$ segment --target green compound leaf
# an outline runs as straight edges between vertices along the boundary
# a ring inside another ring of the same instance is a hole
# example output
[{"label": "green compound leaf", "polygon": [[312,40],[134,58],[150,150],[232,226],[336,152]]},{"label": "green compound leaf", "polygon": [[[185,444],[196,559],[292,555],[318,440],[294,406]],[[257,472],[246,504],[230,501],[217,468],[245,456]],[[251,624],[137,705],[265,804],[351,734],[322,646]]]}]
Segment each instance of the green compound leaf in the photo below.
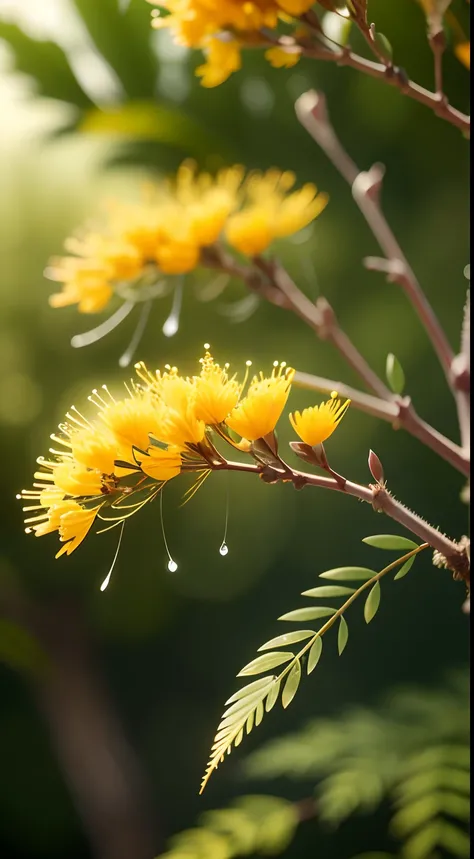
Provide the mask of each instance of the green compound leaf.
[{"label": "green compound leaf", "polygon": [[386,365],[386,378],[393,392],[400,395],[402,394],[405,386],[405,375],[401,364],[393,353],[389,353],[387,356]]},{"label": "green compound leaf", "polygon": [[271,652],[256,658],[249,663],[239,672],[237,677],[262,673],[289,661],[294,658],[294,654],[290,652],[281,652]]},{"label": "green compound leaf", "polygon": [[338,636],[338,650],[340,656],[345,648],[347,643],[349,634],[347,622],[343,616],[341,616],[339,625]]},{"label": "green compound leaf", "polygon": [[299,642],[309,638],[315,635],[315,630],[300,630],[278,636],[270,640],[260,647],[258,648],[258,652],[272,649],[270,648],[284,646]]},{"label": "green compound leaf", "polygon": [[305,596],[313,598],[325,598],[347,596],[353,593],[355,589],[347,587],[335,585],[329,585],[327,586],[321,586],[310,589],[302,593],[302,596]]},{"label": "green compound leaf", "polygon": [[362,542],[373,547],[385,550],[405,550],[410,551],[419,547],[419,545],[410,539],[402,536],[390,534],[379,534],[377,535],[373,535],[363,538]]},{"label": "green compound leaf", "polygon": [[282,694],[282,706],[286,709],[294,698],[299,686],[301,678],[301,665],[299,660],[297,660],[288,675]]},{"label": "green compound leaf", "polygon": [[307,674],[309,675],[313,671],[317,664],[320,658],[322,651],[323,643],[321,637],[318,637],[315,641],[311,648],[309,652],[307,666]]},{"label": "green compound leaf", "polygon": [[346,566],[348,567],[340,567],[321,573],[319,577],[332,580],[367,580],[376,575],[376,571],[362,567]]},{"label": "green compound leaf", "polygon": [[312,620],[320,618],[328,617],[334,614],[336,610],[334,608],[326,607],[310,607],[306,608],[298,609],[285,614],[279,617],[278,620],[283,621],[303,621]]},{"label": "green compound leaf", "polygon": [[371,589],[364,606],[364,617],[367,624],[371,622],[378,610],[380,603],[381,589],[378,580]]},{"label": "green compound leaf", "polygon": [[404,577],[410,570],[416,558],[415,554],[405,562],[395,576],[394,575],[394,580],[400,579]]}]

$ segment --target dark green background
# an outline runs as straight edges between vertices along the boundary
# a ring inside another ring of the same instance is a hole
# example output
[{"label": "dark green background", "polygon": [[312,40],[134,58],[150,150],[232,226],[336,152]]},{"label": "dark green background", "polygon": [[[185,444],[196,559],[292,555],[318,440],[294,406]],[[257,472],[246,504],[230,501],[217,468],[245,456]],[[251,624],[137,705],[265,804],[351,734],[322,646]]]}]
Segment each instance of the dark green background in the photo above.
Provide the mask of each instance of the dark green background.
[{"label": "dark green background", "polygon": [[[286,714],[276,709],[213,777],[203,798],[197,798],[197,788],[224,700],[236,689],[235,675],[263,641],[279,633],[276,617],[299,605],[299,593],[315,584],[319,571],[344,564],[383,564],[387,556],[360,544],[364,535],[397,529],[366,506],[335,494],[265,485],[246,475],[214,475],[190,504],[179,509],[184,482],[178,480],[166,490],[165,514],[168,540],[180,570],[167,574],[156,503],[129,523],[110,589],[103,595],[98,590],[115,551],[116,533],[90,537],[73,557],[54,561],[55,539],[25,537],[16,491],[30,484],[36,455],[47,452],[49,436],[71,402],[82,403],[92,387],[126,378],[116,364],[134,329],[130,318],[110,336],[88,349],[73,351],[70,336],[94,325],[98,317],[79,317],[75,309],[51,310],[46,300],[51,288],[41,274],[49,255],[60,253],[65,236],[99,207],[104,194],[135,194],[145,171],[172,169],[188,154],[210,167],[221,162],[296,170],[299,182],[314,181],[332,200],[304,243],[287,242],[277,249],[292,275],[310,297],[326,294],[351,337],[381,375],[387,352],[393,351],[404,365],[408,391],[422,416],[457,439],[454,405],[425,334],[400,290],[362,267],[361,257],[379,251],[345,184],[294,118],[293,98],[309,87],[323,88],[337,132],[361,169],[381,160],[387,168],[383,197],[386,214],[456,349],[467,285],[462,271],[468,260],[468,144],[459,132],[391,89],[349,70],[305,61],[289,72],[273,70],[253,51],[241,72],[217,90],[202,90],[191,74],[198,57],[189,55],[180,74],[189,80],[189,94],[178,107],[195,125],[166,146],[72,133],[52,140],[33,130],[21,146],[3,150],[0,220],[3,242],[0,275],[0,448],[3,455],[0,530],[0,570],[7,589],[15,580],[35,599],[51,606],[67,597],[82,607],[105,684],[152,786],[158,853],[166,836],[193,823],[198,812],[221,805],[234,795],[255,789],[242,781],[239,764],[247,750],[313,716],[336,714],[352,702],[369,703],[394,683],[438,683],[444,670],[466,664],[468,623],[460,611],[464,590],[422,556],[412,576],[383,588],[383,604],[375,622],[365,629],[357,607],[350,612],[351,641],[341,661],[334,641]],[[0,667],[0,852],[3,856],[84,859],[90,855],[27,680],[11,667]],[[219,310],[220,304],[245,297],[244,286],[234,282],[216,303],[198,303],[189,278],[179,334],[169,341],[160,334],[169,300],[156,303],[138,355],[154,367],[172,362],[191,373],[207,340],[218,359],[240,369],[247,358],[266,369],[276,357],[302,370],[356,383],[338,356],[292,316],[265,304],[244,324],[232,324]],[[334,468],[356,480],[368,482],[367,453],[371,446],[382,459],[391,491],[455,539],[467,530],[467,509],[458,499],[464,480],[411,437],[351,410],[327,447]],[[421,12],[411,0],[372,1],[370,15],[391,41],[398,61],[418,83],[432,87],[431,58]],[[147,98],[156,90],[156,69],[138,45],[149,7],[135,1],[138,36],[107,18],[111,0],[96,0],[99,41],[111,64],[120,64],[130,97]],[[339,859],[384,846],[384,818],[369,824],[355,820],[329,841],[313,823],[302,829],[287,856]],[[468,74],[449,51],[446,58],[446,88],[457,108],[468,109]],[[264,111],[251,111],[242,100],[242,87],[260,91],[264,82]],[[229,556],[220,558],[227,481],[230,493]],[[292,408],[319,402],[319,396],[293,390]],[[261,788],[297,798],[305,789],[262,784]],[[279,432],[283,448],[292,435],[284,418]],[[168,88],[158,93],[160,103],[174,106]],[[163,51],[156,64],[161,70],[172,62]],[[38,96],[31,95],[31,111],[38,109]],[[90,3],[75,3],[87,12]]]}]

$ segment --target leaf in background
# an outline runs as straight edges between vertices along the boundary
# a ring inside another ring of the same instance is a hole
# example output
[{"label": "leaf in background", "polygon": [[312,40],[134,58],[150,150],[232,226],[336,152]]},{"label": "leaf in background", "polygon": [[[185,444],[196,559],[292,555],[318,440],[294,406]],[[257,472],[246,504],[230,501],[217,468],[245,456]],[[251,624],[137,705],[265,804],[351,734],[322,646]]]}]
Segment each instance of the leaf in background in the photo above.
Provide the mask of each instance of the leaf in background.
[{"label": "leaf in background", "polygon": [[364,606],[364,617],[367,624],[373,619],[379,608],[381,591],[379,582],[377,581],[370,591]]},{"label": "leaf in background", "polygon": [[393,353],[388,353],[386,361],[386,378],[393,392],[400,395],[402,394],[405,386],[405,375],[401,364]]},{"label": "leaf in background", "polygon": [[220,151],[222,142],[206,130],[203,126],[176,107],[164,105],[151,101],[132,101],[105,111],[96,108],[85,113],[77,126],[78,131],[85,133],[114,135],[135,140],[143,140],[180,147],[186,154],[204,158],[213,152]]},{"label": "leaf in background", "polygon": [[153,33],[150,24],[150,11],[148,5],[142,0],[131,0],[126,10],[121,10],[118,0],[72,0],[88,31],[90,36],[98,51],[117,74],[125,93],[131,98],[144,98],[151,97],[155,94],[158,65],[158,61],[151,45]]},{"label": "leaf in background", "polygon": [[5,40],[13,51],[15,68],[19,72],[27,75],[33,79],[40,94],[46,97],[70,103],[81,109],[87,109],[92,107],[93,103],[78,82],[70,66],[66,54],[55,42],[34,39],[27,35],[18,27],[0,20],[0,39]]},{"label": "leaf in background", "polygon": [[26,671],[35,674],[43,670],[49,662],[46,655],[35,638],[21,626],[9,620],[0,619],[0,661],[19,671]]},{"label": "leaf in background", "polygon": [[402,536],[389,534],[380,534],[378,535],[373,535],[363,538],[362,542],[373,547],[385,550],[405,550],[409,551],[418,548],[418,544],[408,538]]},{"label": "leaf in background", "polygon": [[349,634],[347,622],[346,622],[344,617],[341,616],[340,621],[338,633],[338,652],[340,656],[345,648],[347,643]]}]

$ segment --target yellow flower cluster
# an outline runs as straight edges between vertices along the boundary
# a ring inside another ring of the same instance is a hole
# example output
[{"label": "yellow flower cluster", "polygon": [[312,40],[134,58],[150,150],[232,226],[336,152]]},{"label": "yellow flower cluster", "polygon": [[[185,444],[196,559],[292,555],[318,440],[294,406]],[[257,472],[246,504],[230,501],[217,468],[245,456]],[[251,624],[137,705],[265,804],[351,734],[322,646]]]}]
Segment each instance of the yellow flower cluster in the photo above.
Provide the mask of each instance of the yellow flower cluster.
[{"label": "yellow flower cluster", "polygon": [[[294,372],[283,363],[275,362],[271,376],[255,375],[244,394],[248,370],[242,383],[228,373],[228,365],[220,367],[206,350],[198,376],[181,376],[175,366],[152,372],[141,362],[135,365],[138,381],[126,386],[126,396],[117,400],[104,385],[100,391],[94,390],[89,398],[97,413],[90,419],[72,406],[57,433],[50,436],[58,447],[51,448],[49,458],[40,457],[33,488],[23,490],[18,497],[26,502],[26,530],[38,536],[57,531],[63,545],[55,557],[73,552],[82,541],[97,518],[107,523],[102,530],[116,526],[157,496],[167,481],[184,472],[198,472],[197,484],[213,470],[239,467],[237,463],[229,463],[213,444],[213,437],[220,437],[233,447],[254,456],[253,443],[261,439],[270,441],[270,450],[274,450],[273,433],[287,401]],[[322,442],[334,431],[348,405],[332,400],[328,403],[290,416],[293,427],[303,441],[312,445]],[[240,436],[240,442],[232,438],[232,432]]]},{"label": "yellow flower cluster", "polygon": [[47,273],[50,278],[62,284],[62,290],[50,296],[50,304],[55,307],[77,304],[81,313],[101,312],[116,291],[130,298],[130,290],[156,281],[160,274],[169,275],[186,274],[200,265],[203,248],[210,247],[220,239],[225,240],[234,250],[251,255],[263,252],[274,239],[288,236],[298,231],[317,217],[327,203],[327,197],[310,184],[292,192],[295,181],[294,174],[273,169],[263,174],[252,172],[244,179],[244,169],[240,166],[223,169],[214,177],[206,173],[197,173],[194,164],[186,162],[179,168],[175,179],[161,182],[141,204],[116,203],[109,206],[108,221],[105,231],[87,231],[82,236],[68,239],[65,248],[74,255],[53,259]]},{"label": "yellow flower cluster", "polygon": [[[311,8],[315,0],[246,0],[148,0],[153,4],[165,9],[168,14],[162,16],[158,13],[153,19],[153,26],[157,28],[169,28],[176,42],[187,47],[203,49],[207,61],[195,71],[204,86],[210,88],[220,84],[241,67],[241,49],[243,45],[265,43],[262,30],[276,30],[281,20],[289,24]],[[267,58],[274,67],[290,67],[298,61],[300,51],[296,45],[271,47],[266,53]]]}]

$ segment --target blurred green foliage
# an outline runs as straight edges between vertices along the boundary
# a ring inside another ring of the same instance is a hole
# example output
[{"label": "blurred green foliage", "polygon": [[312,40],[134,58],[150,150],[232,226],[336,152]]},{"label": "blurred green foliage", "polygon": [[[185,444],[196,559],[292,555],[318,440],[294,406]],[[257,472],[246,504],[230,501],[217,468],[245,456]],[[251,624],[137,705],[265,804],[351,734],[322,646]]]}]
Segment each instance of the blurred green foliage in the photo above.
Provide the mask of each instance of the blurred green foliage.
[{"label": "blurred green foliage", "polygon": [[[127,529],[111,586],[104,595],[98,591],[115,551],[114,535],[89,539],[71,559],[54,561],[54,540],[26,538],[15,493],[30,482],[36,456],[47,451],[49,435],[71,402],[83,401],[93,386],[123,380],[116,362],[132,334],[132,321],[89,349],[71,350],[71,336],[91,326],[72,309],[52,311],[46,301],[51,288],[41,275],[49,256],[60,252],[65,237],[99,208],[104,195],[134,196],[142,179],[173,168],[188,155],[210,168],[236,160],[250,167],[295,169],[299,182],[313,181],[330,194],[331,204],[312,229],[276,249],[287,267],[310,297],[326,293],[344,327],[381,375],[389,352],[396,355],[404,369],[407,389],[422,416],[456,439],[455,410],[424,334],[399,289],[361,267],[361,257],[377,249],[354,205],[349,190],[294,118],[293,100],[310,86],[323,88],[337,132],[361,168],[377,160],[387,165],[383,205],[407,255],[456,348],[467,284],[462,273],[468,258],[467,144],[458,131],[390,88],[349,71],[303,61],[292,71],[272,70],[255,51],[245,56],[245,71],[214,91],[201,89],[192,72],[199,59],[176,49],[149,28],[149,5],[135,0],[121,13],[115,0],[76,0],[69,45],[39,40],[31,28],[0,20],[0,37],[7,42],[0,96],[6,100],[1,165],[0,219],[3,242],[0,275],[0,440],[4,454],[0,541],[0,570],[16,588],[38,601],[66,594],[81,604],[116,706],[150,780],[162,838],[189,825],[198,810],[224,805],[239,789],[239,756],[234,754],[202,800],[195,795],[219,708],[229,691],[229,681],[301,589],[313,586],[321,568],[365,562],[360,536],[374,530],[373,511],[348,499],[260,484],[243,475],[213,475],[193,502],[180,510],[182,486],[170,486],[164,495],[167,536],[180,570],[167,574],[156,509],[146,509]],[[271,713],[256,742],[298,722],[304,712],[330,719],[349,703],[365,703],[390,682],[437,682],[443,669],[465,664],[467,625],[460,611],[462,588],[422,557],[415,572],[395,589],[368,630],[355,623],[344,659],[327,657],[287,713]],[[90,855],[28,685],[10,666],[0,668],[2,707],[0,711],[0,853],[13,859]],[[169,308],[156,301],[139,355],[151,364],[176,363],[187,372],[207,340],[218,357],[240,367],[247,358],[268,367],[276,357],[304,370],[356,382],[339,357],[293,317],[263,304],[243,325],[228,320],[229,304],[245,297],[244,287],[235,281],[213,302],[198,301],[194,282],[187,283],[181,329],[172,341],[159,333]],[[390,488],[408,504],[456,538],[467,530],[467,512],[459,497],[462,479],[411,438],[352,410],[329,448],[336,469],[367,482],[367,451],[372,447],[381,457]],[[432,87],[432,57],[425,40],[423,15],[413,0],[372,0],[369,14],[392,43],[395,58],[418,83]],[[342,830],[337,842],[322,841],[325,859],[346,859],[367,847],[366,826],[352,823]],[[446,89],[457,108],[468,108],[468,73],[449,52],[445,59]],[[300,833],[287,852],[294,859],[314,854],[315,835]],[[219,556],[227,484],[230,492],[229,556]],[[385,845],[385,820],[374,819],[370,834],[374,848]],[[313,404],[307,392],[293,391],[292,408]],[[292,436],[282,420],[281,443]],[[16,77],[7,70],[10,64],[29,77]],[[463,16],[463,0],[452,3]],[[286,798],[297,798],[291,784]]]}]

